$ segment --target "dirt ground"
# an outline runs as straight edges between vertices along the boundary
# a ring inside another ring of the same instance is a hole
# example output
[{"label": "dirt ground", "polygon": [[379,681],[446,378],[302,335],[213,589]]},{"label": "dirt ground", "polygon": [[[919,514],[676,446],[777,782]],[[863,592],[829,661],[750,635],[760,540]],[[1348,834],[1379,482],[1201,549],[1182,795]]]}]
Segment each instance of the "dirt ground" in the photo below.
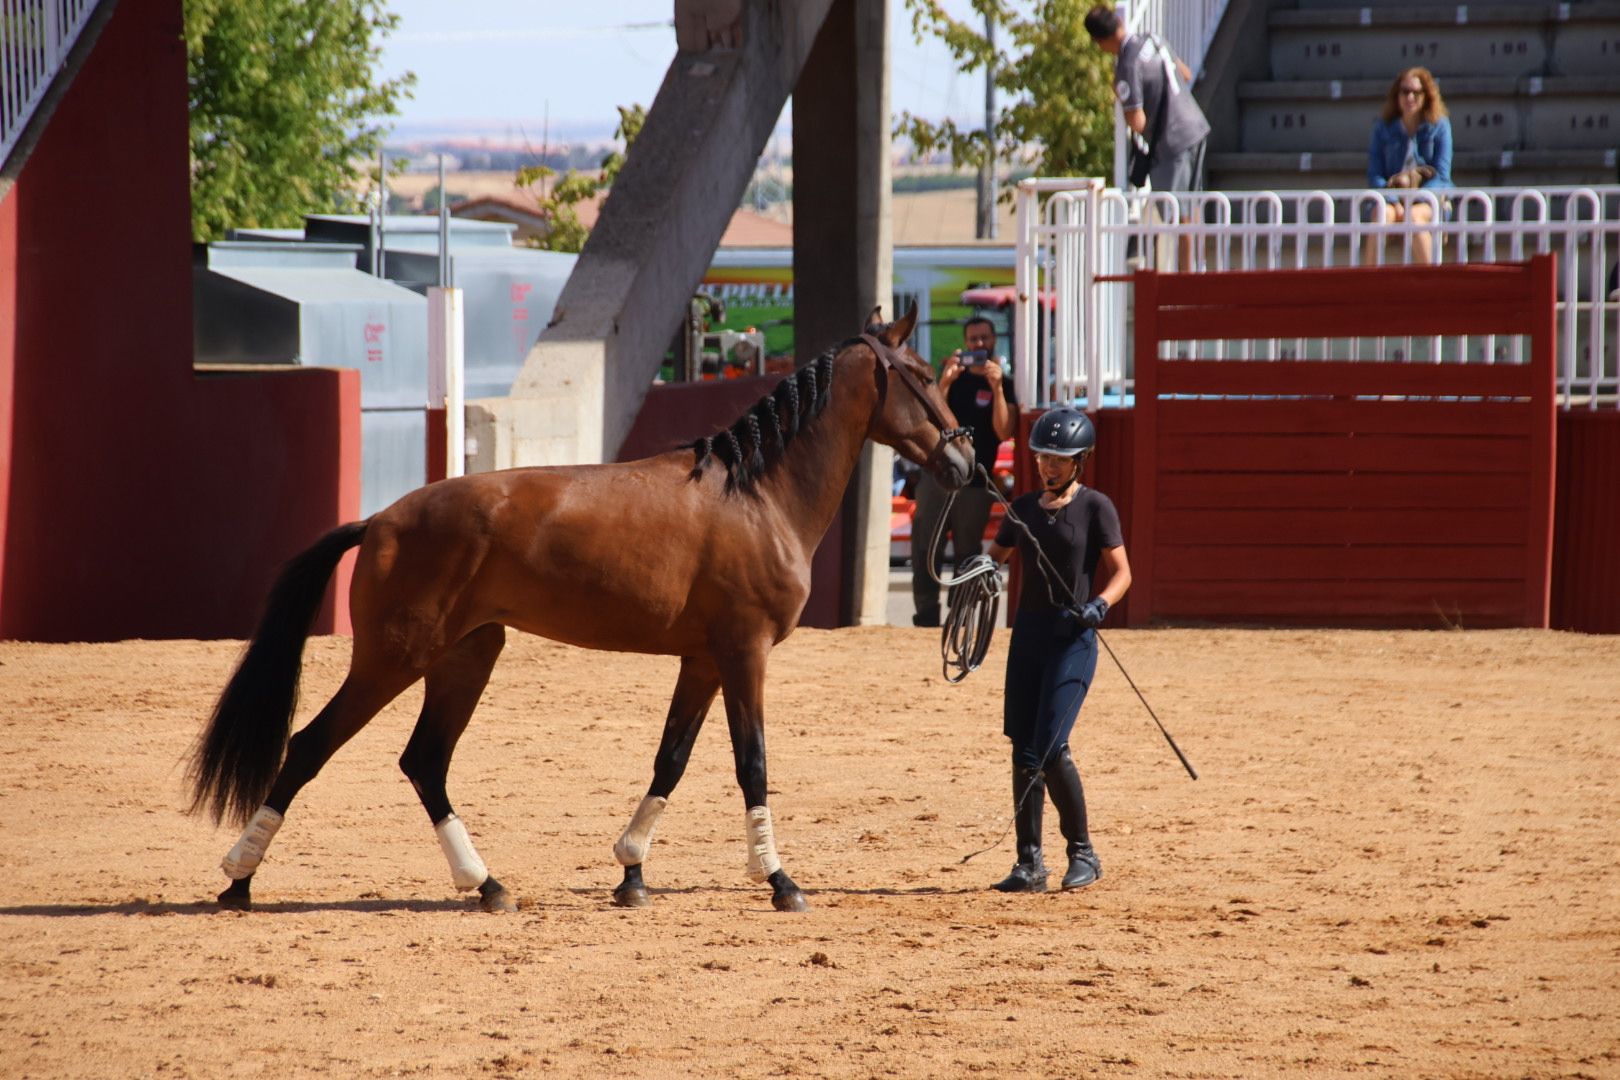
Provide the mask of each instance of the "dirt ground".
[{"label": "dirt ground", "polygon": [[[524,900],[517,915],[485,915],[453,887],[428,822],[395,764],[421,699],[408,693],[349,744],[295,805],[256,879],[253,913],[216,913],[220,860],[237,833],[182,814],[184,757],[237,653],[237,642],[0,646],[0,1077],[448,1076],[1305,1076],[1620,1076],[1620,639],[1537,632],[1114,631],[1108,638],[1202,775],[1190,781],[1106,656],[1075,739],[1106,877],[1083,893],[1009,897],[984,890],[1012,864],[1012,838],[964,866],[962,856],[995,840],[1009,817],[1008,753],[998,725],[1002,632],[984,670],[955,688],[941,681],[936,637],[924,630],[878,628],[796,634],[774,654],[767,697],[772,800],[784,865],[810,895],[810,914],[780,914],[744,875],[743,810],[718,709],[657,832],[646,870],[655,905],[629,912],[608,903],[619,872],[609,849],[644,791],[676,664],[672,660],[587,653],[514,634],[451,772],[451,793],[491,869]],[[337,685],[348,643],[324,637],[309,646],[302,723]],[[1048,854],[1062,852],[1054,815],[1047,810]]]}]

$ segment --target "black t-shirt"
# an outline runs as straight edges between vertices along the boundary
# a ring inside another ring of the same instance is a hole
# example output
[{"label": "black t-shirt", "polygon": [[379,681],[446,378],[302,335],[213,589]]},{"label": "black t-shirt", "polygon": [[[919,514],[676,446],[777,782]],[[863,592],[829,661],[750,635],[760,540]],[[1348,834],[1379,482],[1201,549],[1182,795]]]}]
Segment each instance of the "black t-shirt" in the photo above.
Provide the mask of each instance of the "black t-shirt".
[{"label": "black t-shirt", "polygon": [[[964,370],[948,389],[946,396],[951,412],[961,424],[972,430],[974,449],[977,461],[983,465],[987,473],[992,472],[998,448],[1002,440],[994,428],[992,391],[988,380],[970,370]],[[1005,373],[1001,383],[1002,394],[1015,414],[1017,407],[1016,397],[1009,371]],[[984,486],[975,471],[973,486]]]},{"label": "black t-shirt", "polygon": [[[1117,511],[1106,494],[1084,487],[1075,497],[1052,517],[1039,503],[1040,493],[1027,493],[1012,501],[1012,513],[1027,525],[1050,561],[1068,582],[1080,604],[1091,597],[1091,580],[1102,550],[1124,544]],[[1048,592],[1046,578],[1025,534],[1009,520],[1003,520],[994,539],[997,546],[1018,548],[1022,562],[1023,583],[1018,601],[1018,614],[1050,614],[1057,610]],[[1060,605],[1064,600],[1059,590],[1055,590]]]}]

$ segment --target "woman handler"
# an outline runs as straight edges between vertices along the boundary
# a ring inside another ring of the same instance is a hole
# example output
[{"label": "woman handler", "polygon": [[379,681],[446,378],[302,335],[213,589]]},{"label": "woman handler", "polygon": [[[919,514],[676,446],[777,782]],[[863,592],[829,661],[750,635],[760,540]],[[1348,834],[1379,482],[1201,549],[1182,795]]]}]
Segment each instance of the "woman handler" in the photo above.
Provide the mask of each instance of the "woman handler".
[{"label": "woman handler", "polygon": [[[1045,490],[1016,498],[1011,512],[1027,525],[1046,557],[1082,604],[1076,611],[1058,587],[1048,585],[1029,538],[1009,520],[1003,521],[988,554],[1001,564],[1017,549],[1021,558],[1023,583],[1009,649],[1004,690],[1004,732],[1012,741],[1012,770],[1018,861],[1008,876],[992,887],[1003,892],[1044,892],[1048,875],[1042,855],[1042,816],[1045,794],[1050,793],[1067,846],[1068,866],[1061,883],[1064,890],[1088,886],[1101,877],[1100,863],[1089,838],[1083,788],[1067,742],[1095,671],[1098,656],[1095,629],[1130,587],[1131,575],[1116,510],[1109,498],[1079,482],[1084,463],[1096,444],[1093,423],[1080,410],[1059,407],[1044,414],[1034,424],[1029,441]],[[1089,601],[1093,576],[1100,565],[1106,573],[1106,588]]]}]

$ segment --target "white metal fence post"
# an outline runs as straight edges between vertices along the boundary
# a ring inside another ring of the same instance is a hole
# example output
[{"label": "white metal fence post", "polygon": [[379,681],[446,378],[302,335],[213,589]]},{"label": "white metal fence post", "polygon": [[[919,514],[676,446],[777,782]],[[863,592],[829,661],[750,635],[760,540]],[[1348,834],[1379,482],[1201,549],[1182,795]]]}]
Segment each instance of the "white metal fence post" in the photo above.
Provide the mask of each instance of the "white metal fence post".
[{"label": "white metal fence post", "polygon": [[428,409],[445,411],[446,477],[464,476],[466,454],[464,385],[465,351],[463,292],[460,288],[433,286],[428,289],[429,349],[428,382]]},{"label": "white metal fence post", "polygon": [[1015,190],[1016,228],[1015,253],[1015,304],[1013,316],[1014,338],[1014,385],[1019,402],[1026,406],[1036,403],[1036,325],[1031,311],[1039,306],[1039,285],[1035,265],[1035,243],[1031,227],[1031,205],[1037,196],[1027,181],[1019,181]]}]

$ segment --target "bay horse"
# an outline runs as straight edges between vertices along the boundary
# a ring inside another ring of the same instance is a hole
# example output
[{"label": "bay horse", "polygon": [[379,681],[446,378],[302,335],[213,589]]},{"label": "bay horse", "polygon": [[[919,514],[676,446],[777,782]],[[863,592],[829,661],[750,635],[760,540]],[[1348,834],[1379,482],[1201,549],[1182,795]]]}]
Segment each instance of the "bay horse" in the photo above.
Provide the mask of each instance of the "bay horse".
[{"label": "bay horse", "polygon": [[[811,556],[830,525],[867,438],[892,447],[952,490],[964,485],[974,465],[971,441],[954,420],[924,361],[902,346],[915,325],[915,309],[894,324],[877,323],[788,376],[729,428],[668,453],[627,463],[505,470],[441,481],[414,491],[366,520],[337,527],[287,563],[272,587],[261,620],[200,739],[191,765],[192,809],[246,826],[221,865],[232,882],[217,898],[221,907],[248,909],[252,878],[293,799],[340,747],[401,692],[425,678],[422,712],[399,762],[431,819],[458,890],[478,890],[484,911],[515,911],[515,901],[481,860],[445,792],[449,763],[502,649],[508,627],[586,648],[679,656],[682,660],[647,793],[613,850],[625,876],[612,895],[624,907],[649,903],[642,870],[654,825],[681,777],[706,713],[721,690],[744,804],[748,876],[771,885],[777,910],[805,910],[804,894],[779,864],[767,800],[763,689],[768,653],[796,627],[810,593]],[[291,738],[304,643],[340,557],[359,546],[349,596],[354,639],[348,673],[333,698]]]}]

